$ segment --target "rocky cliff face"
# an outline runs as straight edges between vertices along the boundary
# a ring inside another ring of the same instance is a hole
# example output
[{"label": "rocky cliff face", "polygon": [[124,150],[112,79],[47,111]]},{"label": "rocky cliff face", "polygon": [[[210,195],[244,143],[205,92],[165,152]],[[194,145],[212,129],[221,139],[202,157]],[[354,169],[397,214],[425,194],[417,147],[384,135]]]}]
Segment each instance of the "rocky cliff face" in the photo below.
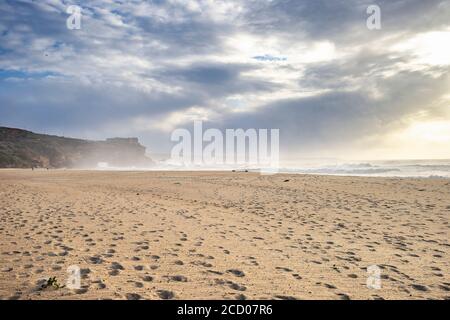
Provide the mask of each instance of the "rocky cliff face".
[{"label": "rocky cliff face", "polygon": [[153,163],[151,159],[145,156],[145,147],[140,144],[137,138],[114,138],[103,141],[93,141],[61,137],[35,133],[20,129],[0,127],[0,167],[7,168],[26,168],[35,167],[58,168],[93,168],[102,162],[115,167],[148,167]]}]

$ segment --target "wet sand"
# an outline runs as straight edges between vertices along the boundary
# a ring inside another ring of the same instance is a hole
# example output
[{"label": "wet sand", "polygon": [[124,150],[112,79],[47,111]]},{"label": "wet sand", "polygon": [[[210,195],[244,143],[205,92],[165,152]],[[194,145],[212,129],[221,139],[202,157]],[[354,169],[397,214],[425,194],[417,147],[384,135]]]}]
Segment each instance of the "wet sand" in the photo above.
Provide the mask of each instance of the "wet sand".
[{"label": "wet sand", "polygon": [[[413,179],[284,175],[262,176],[256,173],[232,172],[121,172],[41,170],[0,170],[0,299],[359,299],[450,299],[449,250],[450,179]],[[46,278],[55,277],[62,286],[68,277],[67,267],[77,265],[81,271],[81,288],[76,290],[66,288],[40,288]],[[381,273],[381,289],[367,288],[367,267],[377,265]]]}]

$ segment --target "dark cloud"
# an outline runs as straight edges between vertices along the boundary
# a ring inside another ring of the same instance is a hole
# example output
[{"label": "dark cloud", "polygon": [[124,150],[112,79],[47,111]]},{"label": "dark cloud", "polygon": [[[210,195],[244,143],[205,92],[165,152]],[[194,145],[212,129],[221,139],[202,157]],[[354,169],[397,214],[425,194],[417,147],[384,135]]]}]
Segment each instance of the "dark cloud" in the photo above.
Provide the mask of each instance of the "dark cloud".
[{"label": "dark cloud", "polygon": [[159,71],[153,72],[156,78],[164,82],[172,83],[189,89],[190,94],[201,96],[206,99],[225,97],[231,94],[242,94],[252,92],[264,91],[268,92],[279,89],[279,85],[266,81],[246,77],[241,74],[247,71],[258,70],[257,66],[249,64],[240,64],[197,63],[184,67],[167,67],[163,68]]},{"label": "dark cloud", "polygon": [[[450,85],[450,75],[446,74],[436,79],[420,72],[403,72],[387,80],[383,79],[377,84],[384,96],[377,98],[371,98],[369,93],[364,90],[352,91],[347,92],[338,90],[314,97],[281,100],[262,107],[257,111],[228,118],[224,123],[209,123],[210,127],[220,126],[224,128],[279,128],[281,149],[286,153],[293,152],[306,154],[313,150],[325,150],[330,147],[345,146],[353,142],[357,142],[370,135],[388,132],[393,129],[401,128],[409,116],[422,112],[434,112],[430,106],[434,104],[438,98],[447,93]],[[328,153],[332,155],[334,148]]]},{"label": "dark cloud", "polygon": [[62,81],[55,79],[47,79],[42,81],[28,80],[20,83],[0,81],[0,101],[4,102],[0,111],[0,118],[3,125],[9,124],[44,131],[48,129],[57,130],[65,129],[74,132],[78,128],[82,130],[91,128],[98,129],[119,123],[129,126],[129,119],[140,116],[156,117],[176,110],[186,108],[201,102],[193,96],[182,96],[146,93],[142,91],[128,87],[120,88],[101,84],[95,85],[69,81]]},{"label": "dark cloud", "polygon": [[[290,38],[322,40],[330,40],[343,44],[369,42],[384,37],[389,33],[400,32],[407,36],[410,33],[424,31],[434,28],[448,27],[448,18],[450,11],[450,4],[444,0],[431,0],[427,1],[417,0],[382,0],[378,1],[366,0],[337,0],[333,1],[321,0],[309,1],[287,0],[277,1],[256,1],[248,2],[248,8],[244,16],[245,26],[251,28],[256,34],[261,32],[267,34],[276,33]],[[377,5],[381,8],[382,28],[379,32],[372,32],[366,28],[366,22],[368,15],[366,11],[369,5]]]}]

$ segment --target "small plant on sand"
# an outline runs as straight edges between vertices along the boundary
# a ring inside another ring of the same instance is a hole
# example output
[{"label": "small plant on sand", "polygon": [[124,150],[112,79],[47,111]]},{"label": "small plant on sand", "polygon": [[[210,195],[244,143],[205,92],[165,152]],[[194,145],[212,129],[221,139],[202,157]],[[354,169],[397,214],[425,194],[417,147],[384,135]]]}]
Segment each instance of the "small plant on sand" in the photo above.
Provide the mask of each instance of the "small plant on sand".
[{"label": "small plant on sand", "polygon": [[50,277],[47,281],[47,282],[42,285],[41,288],[44,289],[51,287],[53,287],[55,289],[60,289],[65,287],[65,285],[60,285],[57,280],[56,277]]}]

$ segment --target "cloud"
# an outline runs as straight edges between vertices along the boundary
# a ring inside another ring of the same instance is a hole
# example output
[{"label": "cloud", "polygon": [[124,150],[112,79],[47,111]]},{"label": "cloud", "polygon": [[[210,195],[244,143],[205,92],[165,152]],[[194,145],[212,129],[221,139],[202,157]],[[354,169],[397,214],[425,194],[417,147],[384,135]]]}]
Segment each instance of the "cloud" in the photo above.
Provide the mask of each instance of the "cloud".
[{"label": "cloud", "polygon": [[382,13],[382,30],[370,31],[366,26],[368,0],[327,0],[195,1],[105,1],[80,2],[82,9],[81,31],[66,29],[66,8],[77,1],[50,0],[46,1],[5,0],[0,5],[0,125],[17,126],[38,131],[92,138],[100,138],[119,135],[137,135],[151,148],[159,152],[169,150],[169,131],[179,126],[188,126],[193,119],[203,119],[211,126],[223,128],[228,127],[281,128],[283,151],[346,156],[345,145],[354,147],[355,154],[364,148],[367,140],[382,146],[384,137],[410,124],[410,119],[448,119],[448,96],[450,9],[449,1],[377,1]]},{"label": "cloud", "polygon": [[[376,85],[383,94],[381,97],[374,98],[362,89],[353,91],[335,90],[318,96],[296,99],[288,99],[269,104],[254,112],[233,117],[221,124],[223,128],[230,127],[255,128],[280,128],[280,146],[285,152],[305,156],[343,156],[343,151],[350,147],[360,147],[369,139],[374,143],[382,144],[385,135],[405,128],[411,124],[410,120],[419,114],[423,119],[444,118],[448,119],[449,113],[441,114],[443,105],[439,104],[441,97],[447,93],[450,85],[450,78],[448,74],[442,76],[437,79],[429,75],[418,72],[403,72],[389,79],[381,79]],[[358,148],[357,152],[346,156],[357,157]],[[211,123],[212,128],[218,124]]]}]

